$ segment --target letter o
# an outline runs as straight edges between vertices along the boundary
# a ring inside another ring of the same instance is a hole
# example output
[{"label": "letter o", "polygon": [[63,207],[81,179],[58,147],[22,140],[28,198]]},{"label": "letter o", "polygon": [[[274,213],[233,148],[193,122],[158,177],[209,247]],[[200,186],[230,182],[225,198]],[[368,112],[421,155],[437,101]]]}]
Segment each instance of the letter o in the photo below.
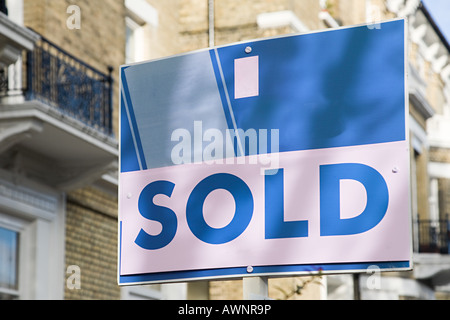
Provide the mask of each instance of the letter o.
[{"label": "letter o", "polygon": [[[187,202],[186,212],[187,222],[192,233],[199,239],[204,242],[211,244],[223,244],[232,241],[241,235],[247,228],[252,218],[254,206],[252,193],[246,183],[242,180],[234,175],[221,173],[209,176],[200,182],[193,190]],[[206,223],[203,213],[203,205],[205,200],[210,193],[218,189],[223,189],[231,193],[234,198],[236,210],[232,221],[226,226],[222,228],[213,228]]]}]

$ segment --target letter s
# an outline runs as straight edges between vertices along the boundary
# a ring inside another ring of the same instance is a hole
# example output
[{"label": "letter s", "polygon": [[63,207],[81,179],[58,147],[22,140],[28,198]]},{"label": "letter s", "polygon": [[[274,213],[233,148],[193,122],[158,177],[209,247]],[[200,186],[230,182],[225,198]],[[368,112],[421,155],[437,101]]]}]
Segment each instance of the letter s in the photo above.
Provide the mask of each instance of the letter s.
[{"label": "letter s", "polygon": [[147,234],[143,229],[141,229],[135,241],[136,244],[142,248],[148,250],[155,250],[160,249],[168,245],[173,239],[177,230],[177,218],[175,213],[168,208],[160,206],[154,204],[153,200],[156,195],[161,194],[171,197],[175,184],[168,181],[156,181],[146,186],[141,193],[138,202],[139,211],[142,216],[147,219],[159,222],[162,224],[162,230],[159,235],[155,236]]}]

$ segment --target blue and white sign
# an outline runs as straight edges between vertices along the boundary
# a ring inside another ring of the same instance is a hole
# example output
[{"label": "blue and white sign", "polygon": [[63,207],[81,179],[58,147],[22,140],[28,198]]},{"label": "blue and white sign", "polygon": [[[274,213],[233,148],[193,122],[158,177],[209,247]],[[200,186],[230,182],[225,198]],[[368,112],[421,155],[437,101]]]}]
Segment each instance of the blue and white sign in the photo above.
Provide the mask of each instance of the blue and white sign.
[{"label": "blue and white sign", "polygon": [[408,110],[405,80],[405,20],[393,20],[379,25],[342,28],[315,33],[260,40],[220,47],[121,67],[119,215],[119,285],[265,275],[283,275],[365,271],[370,266],[375,265],[384,270],[407,270],[411,268],[411,241],[409,199],[409,150],[407,122]]}]

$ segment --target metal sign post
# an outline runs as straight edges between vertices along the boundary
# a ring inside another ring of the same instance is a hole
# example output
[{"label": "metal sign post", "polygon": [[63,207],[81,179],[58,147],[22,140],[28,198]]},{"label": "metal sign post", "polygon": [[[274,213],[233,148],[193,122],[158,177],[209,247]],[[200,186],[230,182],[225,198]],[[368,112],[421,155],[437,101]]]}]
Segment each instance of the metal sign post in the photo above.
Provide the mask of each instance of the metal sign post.
[{"label": "metal sign post", "polygon": [[243,300],[267,300],[269,296],[268,293],[268,277],[243,277]]}]

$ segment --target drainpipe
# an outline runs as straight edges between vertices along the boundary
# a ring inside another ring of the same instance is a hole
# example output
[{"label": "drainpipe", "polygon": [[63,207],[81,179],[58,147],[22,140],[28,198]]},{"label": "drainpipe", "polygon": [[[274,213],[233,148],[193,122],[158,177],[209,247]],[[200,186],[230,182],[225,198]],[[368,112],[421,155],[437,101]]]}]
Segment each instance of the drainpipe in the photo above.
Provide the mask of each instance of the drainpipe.
[{"label": "drainpipe", "polygon": [[209,22],[209,33],[208,31],[209,39],[209,47],[214,47],[215,45],[215,15],[214,0],[208,0]]}]

